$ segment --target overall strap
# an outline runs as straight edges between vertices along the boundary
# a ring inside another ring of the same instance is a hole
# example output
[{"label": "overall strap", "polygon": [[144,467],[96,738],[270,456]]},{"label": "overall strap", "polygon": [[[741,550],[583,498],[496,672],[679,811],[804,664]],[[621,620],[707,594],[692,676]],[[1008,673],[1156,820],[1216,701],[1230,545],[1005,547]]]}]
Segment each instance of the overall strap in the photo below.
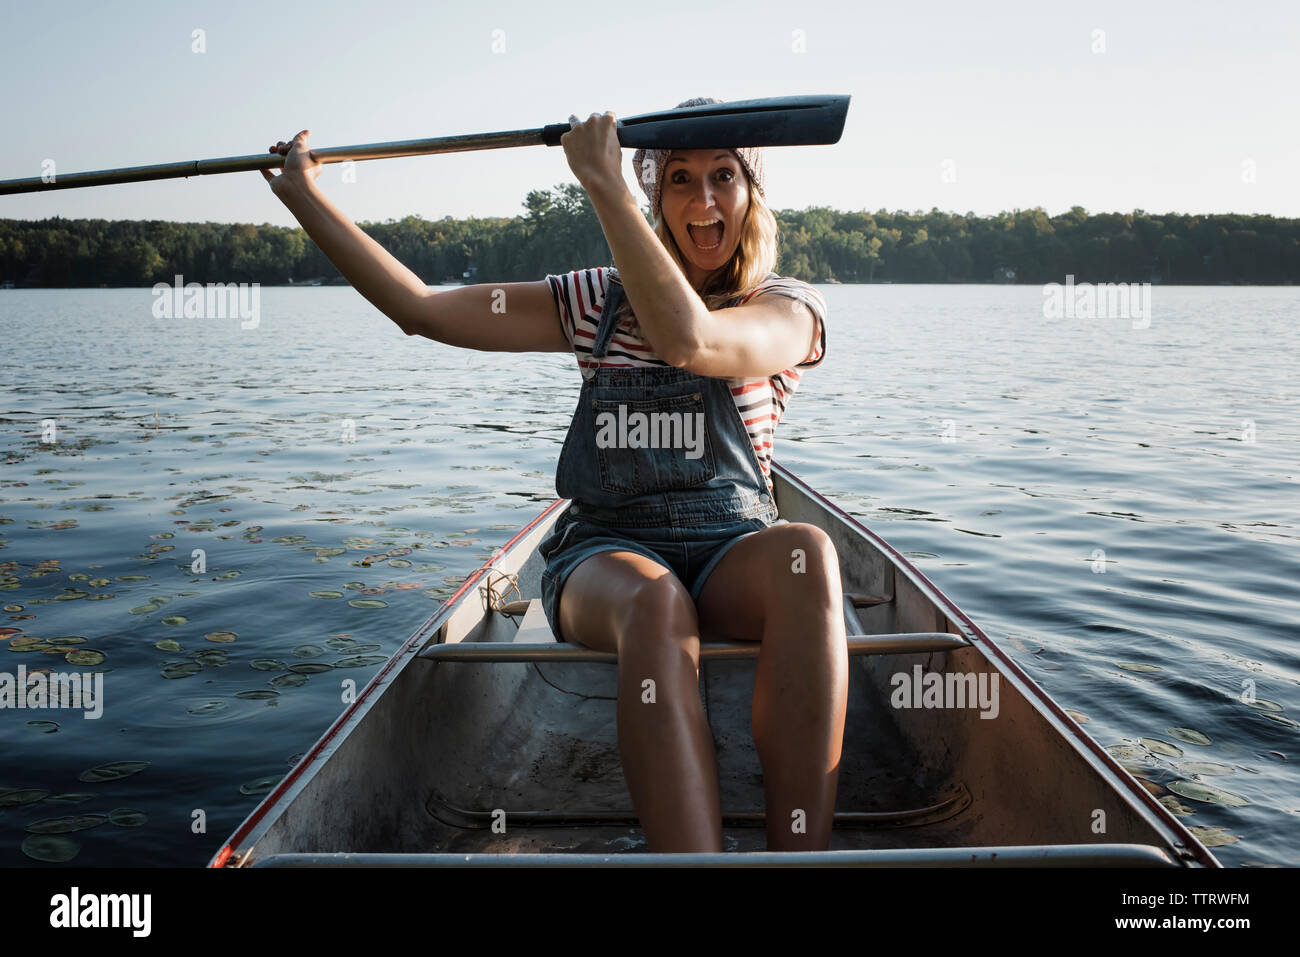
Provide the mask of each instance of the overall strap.
[{"label": "overall strap", "polygon": [[606,294],[602,307],[601,318],[598,326],[592,351],[592,359],[604,358],[607,354],[609,345],[617,326],[614,315],[626,297],[622,284],[609,276],[606,288]]}]

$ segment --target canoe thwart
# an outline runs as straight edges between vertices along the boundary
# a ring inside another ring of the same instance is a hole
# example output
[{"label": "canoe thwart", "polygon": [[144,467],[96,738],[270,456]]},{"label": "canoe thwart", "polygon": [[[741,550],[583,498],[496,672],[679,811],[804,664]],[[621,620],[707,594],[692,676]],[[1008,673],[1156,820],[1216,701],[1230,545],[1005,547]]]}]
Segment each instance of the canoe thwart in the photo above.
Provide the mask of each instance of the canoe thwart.
[{"label": "canoe thwart", "polygon": [[869,607],[877,605],[890,603],[894,600],[892,594],[887,596],[858,594],[851,594],[845,593],[844,598],[852,603],[855,608]]},{"label": "canoe thwart", "polygon": [[[617,663],[617,653],[597,650],[564,642],[459,642],[430,645],[418,654],[421,659],[436,661],[481,662],[581,661]],[[970,647],[970,641],[959,635],[935,632],[917,632],[865,636],[852,634],[847,639],[848,655],[907,654],[955,650]],[[700,659],[707,660],[758,658],[761,642],[718,641],[700,643]]]}]

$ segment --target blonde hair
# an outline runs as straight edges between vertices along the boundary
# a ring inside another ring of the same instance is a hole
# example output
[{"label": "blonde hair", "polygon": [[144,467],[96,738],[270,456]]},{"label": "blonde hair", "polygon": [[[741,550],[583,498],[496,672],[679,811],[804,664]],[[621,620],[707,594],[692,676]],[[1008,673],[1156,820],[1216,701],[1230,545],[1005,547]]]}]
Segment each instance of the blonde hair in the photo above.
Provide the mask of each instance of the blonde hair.
[{"label": "blonde hair", "polygon": [[[746,172],[749,189],[749,205],[741,229],[740,241],[730,260],[710,277],[699,292],[708,309],[714,310],[730,299],[753,290],[774,271],[777,260],[778,225],[774,215]],[[668,253],[681,271],[685,274],[684,258],[670,229],[661,214],[653,229]],[[631,311],[626,299],[616,314],[620,320]]]}]

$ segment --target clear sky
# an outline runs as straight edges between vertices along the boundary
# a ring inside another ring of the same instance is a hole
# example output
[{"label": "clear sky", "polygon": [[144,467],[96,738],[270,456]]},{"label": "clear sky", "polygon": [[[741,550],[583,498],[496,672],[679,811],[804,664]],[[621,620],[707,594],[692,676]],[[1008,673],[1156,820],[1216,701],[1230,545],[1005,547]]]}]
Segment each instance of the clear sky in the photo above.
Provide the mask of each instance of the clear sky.
[{"label": "clear sky", "polygon": [[[38,176],[47,157],[61,173],[261,152],[306,127],[317,147],[542,126],[607,109],[626,116],[667,108],[693,95],[730,99],[845,92],[854,98],[840,144],[767,150],[769,202],[779,208],[998,210],[1042,206],[1054,214],[1079,204],[1092,211],[1258,212],[1300,217],[1300,2],[1200,0],[917,2],[589,2],[360,2],[356,0],[175,2],[74,0],[56,5],[6,3],[0,25],[0,75],[3,91],[0,179]],[[517,215],[527,191],[575,181],[560,148],[534,147],[359,163],[354,184],[341,182],[339,165],[327,167],[319,180],[333,200],[355,220]],[[295,224],[257,172],[0,197],[0,217],[29,219],[53,216]],[[204,30],[205,53],[193,52],[193,31]]]}]

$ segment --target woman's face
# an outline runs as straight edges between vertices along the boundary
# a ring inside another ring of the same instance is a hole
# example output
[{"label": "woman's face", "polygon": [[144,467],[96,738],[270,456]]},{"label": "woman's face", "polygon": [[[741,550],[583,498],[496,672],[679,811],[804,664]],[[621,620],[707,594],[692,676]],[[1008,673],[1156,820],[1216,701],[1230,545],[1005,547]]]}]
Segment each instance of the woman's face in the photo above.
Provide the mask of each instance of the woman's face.
[{"label": "woman's face", "polygon": [[708,275],[726,264],[737,249],[749,203],[748,181],[742,165],[732,151],[721,149],[673,150],[665,166],[661,198],[662,214],[685,260],[687,278],[695,289],[700,289]]}]

